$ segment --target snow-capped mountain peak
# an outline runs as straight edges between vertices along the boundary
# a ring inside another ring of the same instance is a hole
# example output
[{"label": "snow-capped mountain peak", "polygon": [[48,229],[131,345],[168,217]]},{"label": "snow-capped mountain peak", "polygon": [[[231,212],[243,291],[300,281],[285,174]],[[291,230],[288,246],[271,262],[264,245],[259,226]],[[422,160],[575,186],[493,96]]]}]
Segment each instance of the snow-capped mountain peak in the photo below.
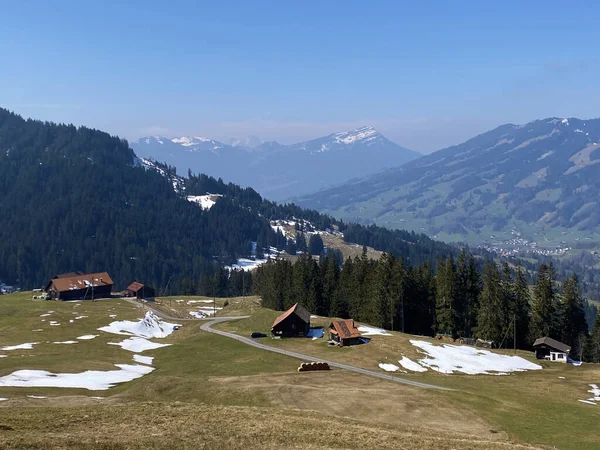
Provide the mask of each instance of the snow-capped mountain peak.
[{"label": "snow-capped mountain peak", "polygon": [[185,137],[180,137],[171,139],[172,142],[180,145],[187,148],[189,152],[190,151],[201,151],[208,150],[216,153],[225,146],[224,144],[206,137],[198,136],[187,137],[183,136]]},{"label": "snow-capped mountain peak", "polygon": [[351,131],[336,133],[332,135],[333,141],[336,143],[353,144],[359,141],[368,145],[379,137],[381,135],[371,126],[366,126]]},{"label": "snow-capped mountain peak", "polygon": [[169,141],[171,140],[162,136],[150,136],[145,138],[139,139],[142,140],[147,144],[156,143],[161,145],[165,143],[165,141]]}]

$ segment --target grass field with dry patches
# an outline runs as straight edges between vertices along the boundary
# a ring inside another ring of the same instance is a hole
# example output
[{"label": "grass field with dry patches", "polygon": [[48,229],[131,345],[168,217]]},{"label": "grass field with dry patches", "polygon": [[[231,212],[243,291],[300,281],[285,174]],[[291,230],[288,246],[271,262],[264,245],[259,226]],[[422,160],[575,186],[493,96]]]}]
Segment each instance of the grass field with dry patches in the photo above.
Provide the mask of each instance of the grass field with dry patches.
[{"label": "grass field with dry patches", "polygon": [[[460,409],[474,412],[499,428],[506,431],[512,439],[570,449],[600,448],[600,434],[592,431],[600,419],[600,406],[586,405],[577,400],[588,398],[588,383],[600,384],[600,368],[598,364],[585,364],[579,367],[536,360],[532,352],[517,351],[517,355],[543,366],[542,370],[513,373],[505,376],[482,375],[442,374],[431,370],[421,373],[393,374],[395,376],[451,388],[455,391],[440,393],[440,403],[451,404]],[[403,354],[415,361],[424,357],[419,349],[410,343],[410,339],[425,340],[441,346],[441,342],[435,339],[393,332],[391,336],[373,336],[368,344],[343,348],[327,346],[326,339],[262,339],[261,343],[371,370],[377,370],[380,362],[397,364]],[[250,318],[218,324],[214,327],[248,336],[252,331],[268,331],[279,312],[260,308]],[[311,325],[329,327],[330,318],[312,318]],[[499,350],[499,353],[513,355],[513,350]]]},{"label": "grass field with dry patches", "polygon": [[[500,408],[515,409],[515,395],[507,392],[505,400],[496,396],[512,389],[511,381],[517,377],[458,377],[429,374],[421,379],[434,383],[450,385],[460,391],[448,393],[419,389],[340,370],[321,373],[297,373],[298,360],[251,347],[231,339],[203,332],[199,328],[202,321],[191,321],[163,341],[173,346],[142,353],[154,357],[154,372],[106,391],[89,391],[81,389],[0,387],[0,396],[10,399],[0,403],[0,448],[76,448],[99,449],[184,448],[250,448],[277,449],[291,442],[290,448],[329,448],[494,449],[511,448],[526,442],[540,442],[517,430],[521,413],[515,415],[515,424],[496,419]],[[119,336],[104,335],[94,329],[116,319],[134,319],[142,316],[141,307],[119,299],[73,303],[31,301],[31,294],[25,293],[0,297],[0,346],[41,341],[30,350],[0,359],[0,377],[22,368],[75,372],[91,368],[105,369],[116,362],[131,362],[131,353],[105,343]],[[263,323],[269,326],[276,312],[257,308],[255,298],[230,299],[222,314],[253,314],[254,323],[241,319],[238,325],[243,334]],[[62,345],[50,343],[92,333],[102,335],[88,342],[85,352],[82,344]],[[582,446],[582,432],[566,424],[566,433],[580,434],[571,448],[587,448],[598,442],[587,436],[588,447]],[[52,327],[39,324],[49,310],[61,322],[61,326]],[[277,345],[304,346],[318,343],[307,340],[271,341]],[[371,342],[373,351],[381,340],[383,351],[394,354],[390,344],[376,337]],[[75,307],[89,317],[68,323]],[[356,363],[366,356],[340,353],[340,357]],[[488,392],[484,379],[502,382]],[[35,400],[27,395],[49,397]],[[39,325],[44,332],[33,332]],[[532,408],[528,399],[524,408]],[[584,426],[591,427],[585,416]],[[531,393],[531,401],[539,398]]]}]

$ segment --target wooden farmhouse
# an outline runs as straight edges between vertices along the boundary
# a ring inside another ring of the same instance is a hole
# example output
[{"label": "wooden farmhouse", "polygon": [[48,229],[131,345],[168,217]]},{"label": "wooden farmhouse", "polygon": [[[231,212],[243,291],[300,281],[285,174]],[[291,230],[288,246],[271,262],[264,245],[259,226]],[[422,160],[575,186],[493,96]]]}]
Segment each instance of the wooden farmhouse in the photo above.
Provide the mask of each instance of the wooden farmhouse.
[{"label": "wooden farmhouse", "polygon": [[76,272],[58,275],[52,278],[44,289],[47,294],[49,299],[66,300],[78,300],[104,298],[110,297],[113,284],[112,280],[107,272],[87,274]]},{"label": "wooden farmhouse", "polygon": [[155,296],[155,289],[151,287],[136,281],[130,284],[125,291],[125,297],[134,297],[141,300],[146,300],[153,301]]},{"label": "wooden farmhouse", "polygon": [[566,363],[571,349],[569,346],[551,338],[547,337],[543,337],[536,340],[533,345],[537,359],[546,359],[552,361],[561,362]]},{"label": "wooden farmhouse", "polygon": [[361,335],[355,325],[354,320],[350,319],[338,320],[331,323],[329,328],[330,340],[341,346],[346,346],[359,344]]},{"label": "wooden farmhouse", "polygon": [[308,335],[310,328],[310,313],[300,304],[297,303],[282,314],[274,321],[271,332],[273,337],[305,337]]}]

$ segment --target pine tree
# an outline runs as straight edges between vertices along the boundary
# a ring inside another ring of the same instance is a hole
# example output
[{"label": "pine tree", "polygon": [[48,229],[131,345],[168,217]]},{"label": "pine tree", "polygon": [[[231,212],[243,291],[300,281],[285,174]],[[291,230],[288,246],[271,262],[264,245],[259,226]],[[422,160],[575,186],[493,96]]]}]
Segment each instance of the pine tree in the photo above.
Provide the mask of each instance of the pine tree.
[{"label": "pine tree", "polygon": [[561,307],[562,319],[561,324],[562,328],[561,341],[570,346],[571,346],[571,354],[573,358],[581,358],[583,344],[587,328],[583,300],[580,293],[578,277],[574,274],[563,283],[563,289]]},{"label": "pine tree", "polygon": [[502,295],[501,278],[496,264],[487,260],[483,270],[483,286],[480,298],[480,304],[478,316],[477,336],[482,339],[494,342],[499,345],[505,333],[504,326],[506,322],[506,318],[502,304]]},{"label": "pine tree", "polygon": [[456,326],[455,294],[456,290],[456,270],[453,259],[451,257],[445,260],[440,259],[438,266],[436,277],[436,311],[437,329],[439,332],[455,336],[457,331]]},{"label": "pine tree", "polygon": [[310,237],[308,247],[308,252],[312,255],[318,255],[322,254],[324,250],[324,246],[323,241],[320,235],[318,234],[312,234]]},{"label": "pine tree", "polygon": [[516,270],[514,289],[514,311],[516,331],[517,347],[520,348],[528,348],[527,339],[529,335],[531,308],[530,304],[531,298],[529,288],[522,267],[519,265]]},{"label": "pine tree", "polygon": [[584,361],[594,363],[600,363],[600,311],[597,317],[593,328],[585,343],[583,354]]},{"label": "pine tree", "polygon": [[533,296],[529,343],[532,344],[537,338],[547,336],[560,339],[559,333],[555,333],[556,326],[554,322],[556,319],[556,297],[554,285],[554,276],[552,267],[542,263],[539,268]]},{"label": "pine tree", "polygon": [[503,263],[500,287],[501,299],[501,314],[504,318],[503,329],[505,335],[510,331],[514,332],[516,308],[516,297],[515,295],[511,269],[507,262]]},{"label": "pine tree", "polygon": [[322,299],[324,312],[321,313],[326,316],[330,311],[338,290],[338,286],[340,271],[335,256],[332,254],[325,258],[322,267]]},{"label": "pine tree", "polygon": [[338,288],[333,297],[329,312],[329,316],[331,317],[350,318],[349,307],[349,299],[354,287],[354,262],[352,258],[348,258],[344,263],[340,274]]}]

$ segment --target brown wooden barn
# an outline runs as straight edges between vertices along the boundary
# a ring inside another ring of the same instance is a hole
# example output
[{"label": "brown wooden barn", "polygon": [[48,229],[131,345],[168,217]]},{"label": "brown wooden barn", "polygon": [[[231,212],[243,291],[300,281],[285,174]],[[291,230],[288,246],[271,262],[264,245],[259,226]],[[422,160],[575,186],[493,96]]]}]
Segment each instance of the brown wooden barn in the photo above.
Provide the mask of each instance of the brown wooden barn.
[{"label": "brown wooden barn", "polygon": [[306,337],[310,329],[310,313],[300,304],[297,303],[282,314],[274,321],[271,332],[273,337]]},{"label": "brown wooden barn", "polygon": [[84,274],[76,272],[58,275],[51,279],[44,290],[48,295],[48,299],[67,300],[78,300],[89,299],[106,298],[111,296],[113,282],[110,276],[106,272],[89,274]]},{"label": "brown wooden barn", "polygon": [[350,319],[338,320],[331,323],[329,328],[330,340],[337,343],[338,345],[343,346],[355,345],[360,343],[360,333],[355,325],[354,320]]},{"label": "brown wooden barn", "polygon": [[155,296],[155,289],[139,282],[135,281],[129,285],[125,291],[125,297],[134,297],[141,300],[141,299],[153,301]]}]

